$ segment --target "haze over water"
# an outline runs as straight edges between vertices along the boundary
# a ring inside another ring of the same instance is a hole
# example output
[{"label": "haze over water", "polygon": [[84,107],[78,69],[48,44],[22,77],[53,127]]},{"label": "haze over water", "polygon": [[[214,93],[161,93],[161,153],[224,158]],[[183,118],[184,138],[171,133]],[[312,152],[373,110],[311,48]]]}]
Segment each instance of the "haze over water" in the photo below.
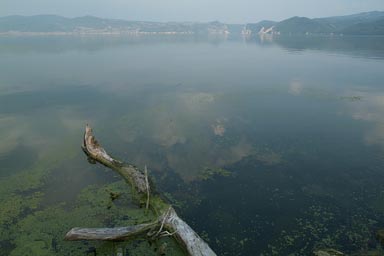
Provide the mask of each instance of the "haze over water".
[{"label": "haze over water", "polygon": [[[64,255],[70,250],[61,241],[66,231],[87,219],[87,211],[73,211],[74,205],[88,206],[81,195],[89,191],[103,195],[106,185],[119,180],[112,172],[88,163],[80,148],[85,123],[91,124],[104,147],[113,155],[141,167],[147,165],[160,191],[175,205],[180,214],[221,255],[308,255],[317,249],[332,248],[348,253],[362,253],[380,249],[374,233],[384,227],[384,39],[380,37],[305,37],[301,38],[285,37],[254,39],[196,38],[192,36],[153,37],[7,37],[0,38],[0,205],[14,205],[0,215],[0,255],[21,255],[32,248],[50,255]],[[75,244],[71,255],[84,255],[88,244]],[[125,221],[110,219],[110,226],[123,225]],[[58,224],[46,231],[47,222]],[[108,209],[104,208],[99,215],[108,216]],[[75,216],[72,220],[62,219],[68,215]],[[30,200],[25,206],[23,200]]]}]

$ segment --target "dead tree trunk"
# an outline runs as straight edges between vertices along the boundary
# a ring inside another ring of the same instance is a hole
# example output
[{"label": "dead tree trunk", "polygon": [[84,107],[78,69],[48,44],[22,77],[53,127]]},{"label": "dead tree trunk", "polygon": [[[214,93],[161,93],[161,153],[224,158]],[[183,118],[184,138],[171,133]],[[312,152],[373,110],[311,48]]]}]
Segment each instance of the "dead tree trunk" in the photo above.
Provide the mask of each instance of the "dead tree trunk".
[{"label": "dead tree trunk", "polygon": [[199,236],[190,226],[179,217],[172,206],[167,203],[158,195],[149,193],[151,192],[148,181],[147,172],[142,172],[135,166],[121,162],[109,156],[96,140],[89,125],[87,125],[85,131],[84,140],[82,148],[90,160],[98,162],[118,172],[133,188],[141,204],[146,204],[159,218],[153,222],[127,227],[105,228],[72,228],[65,236],[65,240],[126,240],[141,236],[147,236],[149,239],[164,236],[173,236],[183,248],[185,248],[189,255],[194,256],[205,256],[216,255],[210,247]]}]

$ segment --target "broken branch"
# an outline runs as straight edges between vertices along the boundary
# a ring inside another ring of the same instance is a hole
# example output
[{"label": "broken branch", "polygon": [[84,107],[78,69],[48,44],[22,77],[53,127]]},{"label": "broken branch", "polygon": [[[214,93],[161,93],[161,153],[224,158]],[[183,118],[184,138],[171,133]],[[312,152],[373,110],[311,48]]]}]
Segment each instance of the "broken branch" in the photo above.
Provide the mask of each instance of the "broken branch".
[{"label": "broken branch", "polygon": [[86,125],[82,149],[88,157],[90,159],[100,163],[112,169],[117,172],[129,183],[139,196],[139,202],[146,202],[146,208],[150,208],[159,218],[154,222],[129,227],[109,228],[92,229],[88,228],[73,228],[65,236],[65,240],[123,240],[133,238],[147,232],[148,239],[154,228],[159,227],[158,231],[154,236],[168,235],[172,235],[187,252],[191,256],[210,256],[216,255],[204,240],[184,221],[179,217],[173,207],[167,203],[158,195],[153,195],[149,198],[150,190],[148,180],[146,166],[144,173],[134,166],[129,164],[126,164],[111,157],[100,145],[95,138],[89,125]]}]

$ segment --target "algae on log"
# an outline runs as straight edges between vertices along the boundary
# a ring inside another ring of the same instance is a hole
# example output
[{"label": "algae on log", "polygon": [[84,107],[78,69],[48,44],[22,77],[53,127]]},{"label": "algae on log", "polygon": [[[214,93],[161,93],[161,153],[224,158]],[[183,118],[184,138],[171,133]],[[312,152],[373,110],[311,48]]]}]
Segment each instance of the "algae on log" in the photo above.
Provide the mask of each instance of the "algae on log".
[{"label": "algae on log", "polygon": [[185,222],[179,217],[173,207],[167,203],[157,194],[149,194],[150,190],[146,175],[135,166],[121,162],[109,156],[96,140],[89,125],[86,126],[82,148],[90,160],[98,162],[118,172],[132,187],[138,197],[139,203],[145,205],[149,198],[149,206],[158,218],[154,222],[148,223],[143,223],[135,226],[110,228],[73,228],[65,236],[65,240],[126,240],[141,236],[147,237],[148,239],[152,239],[163,236],[173,236],[183,248],[185,248],[189,255],[194,256],[205,256],[216,255],[206,242]]}]

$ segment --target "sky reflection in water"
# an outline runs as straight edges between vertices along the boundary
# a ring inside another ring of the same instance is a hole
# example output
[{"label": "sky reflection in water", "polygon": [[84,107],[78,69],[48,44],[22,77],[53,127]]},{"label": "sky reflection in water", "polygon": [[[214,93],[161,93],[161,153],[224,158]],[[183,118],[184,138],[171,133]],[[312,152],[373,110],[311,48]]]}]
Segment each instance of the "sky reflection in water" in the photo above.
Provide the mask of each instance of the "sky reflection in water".
[{"label": "sky reflection in water", "polygon": [[[320,247],[334,247],[348,252],[371,249],[375,230],[384,228],[384,200],[380,193],[383,189],[384,104],[383,75],[384,65],[381,38],[284,39],[272,40],[207,40],[188,38],[108,38],[36,37],[32,38],[2,37],[0,41],[0,172],[0,181],[4,181],[52,155],[60,155],[66,163],[55,168],[44,181],[44,207],[63,201],[71,202],[84,187],[91,184],[101,184],[115,180],[112,175],[87,164],[79,148],[85,123],[92,124],[98,137],[112,154],[140,166],[148,165],[158,180],[158,187],[183,206],[180,210],[198,231],[205,234],[219,254],[263,255],[287,255],[291,253],[306,253]],[[207,176],[207,170],[213,170],[214,178]]]}]

